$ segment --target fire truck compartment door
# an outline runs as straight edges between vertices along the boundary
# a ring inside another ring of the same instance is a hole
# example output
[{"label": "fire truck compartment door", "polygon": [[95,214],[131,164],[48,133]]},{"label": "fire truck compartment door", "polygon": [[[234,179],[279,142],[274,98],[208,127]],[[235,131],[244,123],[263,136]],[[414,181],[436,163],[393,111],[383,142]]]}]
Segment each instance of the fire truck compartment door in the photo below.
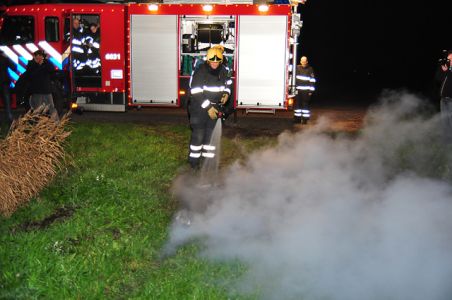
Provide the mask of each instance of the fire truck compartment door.
[{"label": "fire truck compartment door", "polygon": [[177,15],[131,15],[131,27],[130,31],[131,41],[130,45],[131,65],[131,93],[133,104],[177,105],[178,91],[177,75],[178,69],[177,21]]},{"label": "fire truck compartment door", "polygon": [[238,107],[274,107],[272,108],[284,107],[286,91],[286,67],[288,51],[287,50],[287,42],[288,21],[287,16],[239,16],[238,56],[238,71],[237,94],[237,101]]}]

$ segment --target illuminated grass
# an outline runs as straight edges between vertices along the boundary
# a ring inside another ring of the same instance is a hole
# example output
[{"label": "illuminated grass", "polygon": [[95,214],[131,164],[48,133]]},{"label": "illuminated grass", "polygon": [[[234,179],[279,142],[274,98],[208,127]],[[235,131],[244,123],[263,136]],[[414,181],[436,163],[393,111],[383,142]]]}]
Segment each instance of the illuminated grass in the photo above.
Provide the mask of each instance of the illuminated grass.
[{"label": "illuminated grass", "polygon": [[[242,298],[231,294],[229,287],[244,272],[245,267],[238,262],[222,263],[212,263],[198,258],[196,245],[183,246],[175,255],[163,259],[160,252],[168,237],[168,227],[177,204],[168,191],[173,179],[186,165],[189,129],[183,126],[151,126],[124,124],[92,123],[88,124],[74,124],[67,149],[74,162],[74,166],[56,180],[26,207],[20,208],[11,218],[0,218],[0,299],[110,299],[125,298],[148,299],[215,299]],[[224,165],[243,155],[237,147],[237,141],[225,139],[223,149]],[[240,142],[249,150],[261,147],[272,141],[262,137]]]}]

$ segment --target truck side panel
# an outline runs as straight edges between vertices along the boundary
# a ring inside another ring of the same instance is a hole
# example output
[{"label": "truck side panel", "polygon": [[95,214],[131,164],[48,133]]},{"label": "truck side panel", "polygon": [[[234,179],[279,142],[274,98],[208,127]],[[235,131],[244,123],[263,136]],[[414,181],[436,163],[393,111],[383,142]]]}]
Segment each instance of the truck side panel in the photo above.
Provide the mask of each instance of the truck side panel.
[{"label": "truck side panel", "polygon": [[288,57],[287,32],[288,16],[239,16],[238,66],[237,103],[238,108],[255,107],[282,108],[286,100],[287,66]]},{"label": "truck side panel", "polygon": [[131,96],[133,104],[151,104],[177,106],[178,92],[178,15],[131,15],[131,43],[130,47],[131,65]]}]

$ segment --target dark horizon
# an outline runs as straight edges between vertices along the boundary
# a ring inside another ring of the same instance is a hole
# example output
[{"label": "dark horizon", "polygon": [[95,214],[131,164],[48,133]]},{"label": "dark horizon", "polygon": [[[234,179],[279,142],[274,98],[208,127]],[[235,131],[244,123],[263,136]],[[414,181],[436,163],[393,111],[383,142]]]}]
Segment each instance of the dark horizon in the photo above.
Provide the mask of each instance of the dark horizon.
[{"label": "dark horizon", "polygon": [[311,0],[301,7],[302,18],[304,22],[301,35],[301,54],[308,56],[317,74],[319,91],[336,89],[346,93],[353,93],[352,89],[364,93],[377,93],[384,89],[404,89],[434,97],[435,89],[434,75],[443,49],[452,49],[452,40],[447,40],[447,32],[452,26],[452,18],[441,18],[447,11],[443,5],[429,1],[388,3],[368,0],[358,1],[339,1]]}]

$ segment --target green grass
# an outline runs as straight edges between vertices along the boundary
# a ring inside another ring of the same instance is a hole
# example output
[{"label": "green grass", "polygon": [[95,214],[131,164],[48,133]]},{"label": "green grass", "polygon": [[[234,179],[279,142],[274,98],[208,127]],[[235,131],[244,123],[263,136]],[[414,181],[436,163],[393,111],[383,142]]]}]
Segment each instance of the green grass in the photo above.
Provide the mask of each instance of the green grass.
[{"label": "green grass", "polygon": [[[85,123],[72,125],[72,133],[66,145],[67,152],[71,156],[73,164],[36,198],[9,218],[0,217],[0,299],[201,299],[256,298],[252,295],[231,294],[231,284],[247,270],[240,262],[228,262],[216,263],[199,258],[197,244],[187,245],[179,249],[175,255],[162,259],[161,251],[168,237],[168,230],[172,216],[177,209],[176,200],[172,199],[169,190],[172,180],[186,167],[187,147],[190,133],[188,128],[181,126],[149,126],[128,124]],[[222,165],[227,165],[237,158],[243,158],[247,152],[275,142],[270,138],[255,138],[240,141],[223,138]],[[45,219],[62,211],[68,213],[44,226],[37,226]]]}]

